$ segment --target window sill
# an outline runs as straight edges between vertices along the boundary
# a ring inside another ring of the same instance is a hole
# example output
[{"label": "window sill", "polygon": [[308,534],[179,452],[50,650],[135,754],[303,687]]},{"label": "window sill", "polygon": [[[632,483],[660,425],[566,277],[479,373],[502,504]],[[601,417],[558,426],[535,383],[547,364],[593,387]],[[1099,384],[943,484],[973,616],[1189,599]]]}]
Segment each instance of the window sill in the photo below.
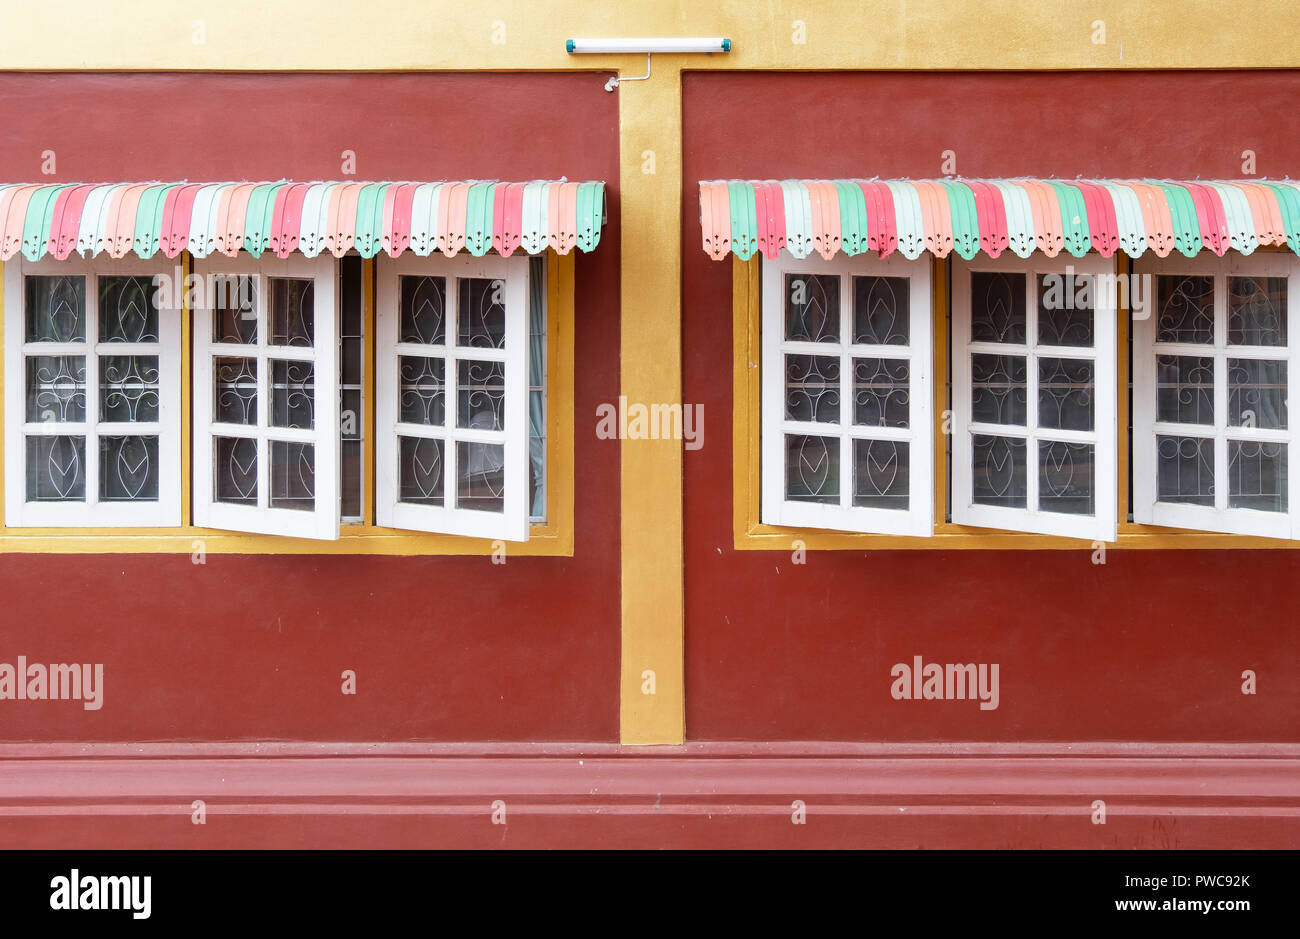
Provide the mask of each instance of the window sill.
[{"label": "window sill", "polygon": [[377,555],[403,556],[432,555],[461,556],[490,556],[504,543],[506,556],[573,556],[573,532],[556,526],[532,525],[528,542],[497,542],[487,539],[404,531],[365,525],[343,525],[338,541],[329,541],[243,533],[193,527],[124,529],[4,529],[0,536],[0,553],[109,554],[193,554],[200,550],[207,554]]},{"label": "window sill", "polygon": [[[980,529],[946,523],[936,526],[934,535],[928,538],[790,528],[748,522],[735,528],[735,550],[793,551],[797,539],[806,550],[874,551],[893,550],[1060,550],[1093,551],[1097,544],[1087,540],[1055,536]],[[1300,548],[1300,542],[1278,539],[1183,530],[1133,524],[1120,524],[1116,542],[1105,542],[1105,548],[1112,550],[1145,549],[1171,550],[1180,549],[1220,550],[1225,549],[1286,550]]]}]

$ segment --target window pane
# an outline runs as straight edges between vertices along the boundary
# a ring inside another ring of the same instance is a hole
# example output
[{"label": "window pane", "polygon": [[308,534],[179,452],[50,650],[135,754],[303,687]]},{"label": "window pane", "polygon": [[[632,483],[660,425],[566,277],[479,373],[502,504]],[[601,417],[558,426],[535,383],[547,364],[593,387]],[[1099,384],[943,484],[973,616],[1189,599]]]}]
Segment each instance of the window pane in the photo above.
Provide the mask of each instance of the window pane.
[{"label": "window pane", "polygon": [[840,489],[840,443],[838,438],[806,435],[786,435],[786,499],[793,501],[838,504]]},{"label": "window pane", "polygon": [[310,279],[271,278],[268,282],[269,297],[270,341],[271,345],[310,347],[314,345],[314,281]]},{"label": "window pane", "polygon": [[791,420],[839,423],[840,415],[840,358],[835,356],[785,355],[786,384],[786,418]]},{"label": "window pane", "polygon": [[257,505],[258,470],[257,465],[257,441],[250,438],[233,438],[216,436],[214,440],[214,501],[234,504]]},{"label": "window pane", "polygon": [[365,374],[365,355],[362,294],[363,262],[359,256],[350,254],[339,260],[339,284],[340,424],[340,520],[347,522],[363,522],[363,443],[366,433],[364,424],[363,389]]},{"label": "window pane", "polygon": [[857,439],[854,443],[854,481],[853,506],[907,511],[909,507],[909,481],[910,477],[909,444],[903,441],[867,440]]},{"label": "window pane", "polygon": [[1039,453],[1039,507],[1041,511],[1091,516],[1095,514],[1094,495],[1094,444],[1053,441],[1040,441],[1038,445]]},{"label": "window pane", "polygon": [[504,363],[497,361],[474,361],[460,360],[458,364],[458,382],[457,427],[470,429],[499,431],[504,429],[505,380]]},{"label": "window pane", "polygon": [[787,274],[785,285],[785,303],[786,341],[840,343],[840,300],[838,275]]},{"label": "window pane", "polygon": [[159,418],[159,356],[101,356],[99,360],[100,420],[106,422],[156,422]]},{"label": "window pane", "polygon": [[215,422],[222,423],[253,425],[257,423],[257,360],[253,358],[232,358],[218,357],[213,359],[215,378]]},{"label": "window pane", "polygon": [[400,422],[434,426],[444,425],[445,420],[444,378],[445,362],[440,358],[428,358],[421,356],[401,356],[399,360],[399,388]]},{"label": "window pane", "polygon": [[28,356],[26,360],[27,380],[26,403],[26,421],[31,422],[80,422],[86,420],[85,356]]},{"label": "window pane", "polygon": [[1287,447],[1282,443],[1228,440],[1228,504],[1230,508],[1245,508],[1275,512],[1286,512],[1288,500]]},{"label": "window pane", "polygon": [[157,436],[100,436],[99,498],[101,502],[133,502],[158,500],[158,449],[159,441]]},{"label": "window pane", "polygon": [[1278,429],[1287,429],[1287,362],[1275,360],[1231,359],[1227,359],[1228,400],[1228,425]]},{"label": "window pane", "polygon": [[973,354],[971,371],[972,379],[972,419],[976,422],[1024,426],[1027,420],[1026,357],[983,354]]},{"label": "window pane", "polygon": [[1037,285],[1038,307],[1038,343],[1045,345],[1089,348],[1093,346],[1093,306],[1095,302],[1095,278],[1091,275],[1054,273],[1039,275]]},{"label": "window pane", "polygon": [[910,383],[910,362],[905,359],[858,358],[854,360],[854,425],[904,427],[909,427]]},{"label": "window pane", "polygon": [[314,474],[315,468],[315,446],[308,443],[276,441],[269,441],[271,479],[269,502],[271,507],[311,512],[315,506]]},{"label": "window pane", "polygon": [[1214,506],[1214,447],[1212,439],[1191,437],[1157,436],[1157,501],[1162,502],[1209,506]]},{"label": "window pane", "polygon": [[427,505],[444,505],[443,471],[444,465],[444,442],[440,439],[401,436],[399,440],[400,462],[399,500],[403,502]]},{"label": "window pane", "polygon": [[1283,277],[1228,277],[1228,345],[1283,346],[1287,345],[1287,279]]},{"label": "window pane", "polygon": [[1016,438],[975,434],[973,438],[973,483],[972,496],[974,504],[1018,508],[1027,508],[1026,451],[1026,440]]},{"label": "window pane", "polygon": [[70,436],[28,436],[26,452],[27,501],[72,501],[81,502],[85,500],[85,438]]},{"label": "window pane", "polygon": [[457,507],[495,512],[504,512],[504,445],[461,441],[456,443],[457,476],[456,501]]},{"label": "window pane", "polygon": [[1092,431],[1094,424],[1093,410],[1094,392],[1094,363],[1089,359],[1045,358],[1038,359],[1039,377],[1038,402],[1038,426],[1044,428]]},{"label": "window pane", "polygon": [[272,384],[270,400],[271,407],[270,424],[275,427],[306,429],[314,429],[314,364],[310,362],[278,360],[269,360]]},{"label": "window pane", "polygon": [[858,276],[853,278],[854,300],[854,343],[883,345],[888,344],[905,345],[909,342],[910,322],[910,282],[907,278],[889,277],[866,277]]},{"label": "window pane", "polygon": [[1157,419],[1161,421],[1191,424],[1214,425],[1213,393],[1214,371],[1213,359],[1208,357],[1196,357],[1156,355],[1157,384]]},{"label": "window pane", "polygon": [[99,296],[99,342],[154,343],[159,342],[158,311],[153,301],[154,290],[153,277],[130,277],[113,276],[98,278]]},{"label": "window pane", "polygon": [[256,278],[246,276],[220,275],[212,278],[214,318],[214,343],[257,344]]},{"label": "window pane", "polygon": [[458,280],[458,345],[471,347],[505,348],[505,281],[500,279],[463,278]]},{"label": "window pane", "polygon": [[1214,280],[1211,276],[1158,275],[1156,281],[1157,341],[1202,344],[1213,343],[1214,313]]},{"label": "window pane", "polygon": [[1026,310],[1025,305],[1026,275],[1022,273],[978,272],[971,273],[971,335],[973,341],[1019,344],[1026,342]]},{"label": "window pane", "polygon": [[26,320],[26,342],[81,342],[86,340],[85,298],[85,278],[77,276],[27,276],[25,280]]},{"label": "window pane", "polygon": [[400,280],[401,299],[399,341],[403,343],[412,343],[441,345],[445,343],[445,279],[437,277],[403,276]]}]

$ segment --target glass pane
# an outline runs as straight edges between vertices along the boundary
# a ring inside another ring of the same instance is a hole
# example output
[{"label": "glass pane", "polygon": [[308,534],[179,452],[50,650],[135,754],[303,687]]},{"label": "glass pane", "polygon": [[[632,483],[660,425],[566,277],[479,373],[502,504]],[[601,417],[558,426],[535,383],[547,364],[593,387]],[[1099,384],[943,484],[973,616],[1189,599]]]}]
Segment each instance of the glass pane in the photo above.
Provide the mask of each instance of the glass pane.
[{"label": "glass pane", "polygon": [[1026,275],[1021,273],[987,272],[971,272],[971,335],[973,341],[1015,344],[1024,344],[1026,340]]},{"label": "glass pane", "polygon": [[473,509],[500,513],[504,511],[504,446],[499,444],[487,444],[461,441],[456,444],[457,475],[456,502],[458,508]]},{"label": "glass pane", "polygon": [[1038,445],[1039,453],[1039,507],[1041,511],[1090,516],[1094,514],[1094,444],[1053,441],[1040,441]]},{"label": "glass pane", "polygon": [[258,470],[257,465],[257,443],[255,439],[245,438],[214,437],[214,502],[251,505],[257,505]]},{"label": "glass pane", "polygon": [[1192,424],[1214,425],[1213,391],[1214,369],[1213,358],[1157,355],[1157,419],[1161,421]]},{"label": "glass pane", "polygon": [[294,428],[310,430],[314,428],[314,364],[310,362],[278,360],[273,359],[269,361],[271,371],[270,424],[275,427]]},{"label": "glass pane", "polygon": [[1213,343],[1214,309],[1213,276],[1158,275],[1156,279],[1157,341],[1202,344]]},{"label": "glass pane", "polygon": [[309,279],[270,278],[268,282],[269,297],[270,341],[271,345],[310,347],[314,344],[314,281]]},{"label": "glass pane", "polygon": [[277,441],[271,440],[269,444],[271,474],[269,500],[271,508],[312,511],[315,505],[314,490],[314,445],[306,443]]},{"label": "glass pane", "polygon": [[26,421],[31,422],[80,422],[86,420],[85,356],[28,356],[26,360],[27,379],[26,402]]},{"label": "glass pane", "polygon": [[1157,436],[1157,501],[1162,502],[1210,506],[1214,506],[1214,448],[1212,439],[1191,437]]},{"label": "glass pane", "polygon": [[85,296],[85,279],[78,276],[27,276],[25,280],[26,320],[26,342],[81,342],[86,340]]},{"label": "glass pane", "polygon": [[345,389],[341,391],[340,439],[358,441],[364,439],[364,435],[362,431],[362,391],[358,389]]},{"label": "glass pane", "polygon": [[231,358],[219,357],[214,359],[215,397],[215,422],[223,423],[253,425],[257,423],[257,360],[253,358]]},{"label": "glass pane", "polygon": [[445,363],[443,359],[418,356],[401,356],[399,360],[400,384],[399,388],[400,422],[427,425],[442,425],[445,421],[444,377]]},{"label": "glass pane", "polygon": [[840,343],[840,313],[839,276],[833,275],[787,274],[785,298],[786,308],[786,341]]},{"label": "glass pane", "polygon": [[105,422],[156,422],[159,418],[159,356],[100,356],[99,361],[100,419]]},{"label": "glass pane", "polygon": [[1283,277],[1228,277],[1228,334],[1227,341],[1230,345],[1283,346],[1287,345],[1287,279]]},{"label": "glass pane", "polygon": [[792,501],[838,504],[840,488],[840,443],[838,438],[806,435],[786,435],[786,499]]},{"label": "glass pane", "polygon": [[971,366],[972,382],[972,419],[976,422],[1024,426],[1027,420],[1026,357],[983,354],[973,354]]},{"label": "glass pane", "polygon": [[1278,429],[1287,429],[1287,364],[1284,360],[1227,359],[1228,406],[1228,425]]},{"label": "glass pane", "polygon": [[1275,512],[1286,512],[1288,500],[1287,446],[1282,443],[1228,440],[1228,469],[1229,481],[1228,502],[1229,508],[1243,508]]},{"label": "glass pane", "polygon": [[1025,439],[977,434],[973,436],[973,481],[972,496],[974,504],[1018,508],[1027,507],[1026,444]]},{"label": "glass pane", "polygon": [[504,363],[492,361],[474,361],[460,360],[458,364],[458,383],[457,426],[462,428],[499,431],[504,429],[504,407],[505,395]]},{"label": "glass pane", "polygon": [[345,440],[340,443],[341,475],[341,517],[345,519],[360,519],[362,515],[362,442],[358,440]]},{"label": "glass pane", "polygon": [[154,303],[154,286],[152,277],[101,276],[98,280],[99,296],[99,342],[154,343],[159,342],[158,323],[158,310]]},{"label": "glass pane", "polygon": [[785,411],[786,419],[793,420],[838,423],[840,418],[840,358],[831,356],[785,355],[786,380]]},{"label": "glass pane", "polygon": [[401,299],[399,341],[405,343],[433,344],[440,345],[445,344],[445,279],[437,277],[403,276],[400,280]]},{"label": "glass pane", "polygon": [[910,362],[904,359],[859,358],[854,360],[854,425],[908,427],[910,402]]},{"label": "glass pane", "polygon": [[1054,273],[1038,276],[1037,288],[1038,300],[1038,343],[1046,345],[1091,348],[1094,343],[1093,329],[1094,325],[1093,307],[1095,300],[1095,278],[1091,275]]},{"label": "glass pane", "polygon": [[505,348],[505,281],[500,279],[463,278],[458,280],[458,342],[459,346]]},{"label": "glass pane", "polygon": [[443,470],[444,466],[444,443],[441,439],[421,438],[402,436],[399,441],[400,502],[440,506],[444,504]]},{"label": "glass pane", "polygon": [[855,276],[853,280],[854,299],[854,343],[884,345],[888,344],[905,345],[909,342],[910,324],[910,282],[907,278]]},{"label": "glass pane", "polygon": [[113,502],[158,501],[158,487],[159,439],[155,436],[100,437],[99,498],[101,502]]},{"label": "glass pane", "polygon": [[1091,360],[1058,358],[1040,358],[1038,362],[1039,374],[1038,407],[1038,426],[1045,428],[1091,431],[1093,427],[1094,387],[1094,364]]},{"label": "glass pane", "polygon": [[867,440],[857,439],[854,443],[854,481],[853,506],[906,511],[909,507],[909,444],[903,441]]},{"label": "glass pane", "polygon": [[214,318],[214,343],[257,344],[256,278],[246,276],[220,275],[212,279]]},{"label": "glass pane", "polygon": [[69,436],[28,436],[26,455],[27,501],[73,501],[80,502],[85,500],[85,438]]}]

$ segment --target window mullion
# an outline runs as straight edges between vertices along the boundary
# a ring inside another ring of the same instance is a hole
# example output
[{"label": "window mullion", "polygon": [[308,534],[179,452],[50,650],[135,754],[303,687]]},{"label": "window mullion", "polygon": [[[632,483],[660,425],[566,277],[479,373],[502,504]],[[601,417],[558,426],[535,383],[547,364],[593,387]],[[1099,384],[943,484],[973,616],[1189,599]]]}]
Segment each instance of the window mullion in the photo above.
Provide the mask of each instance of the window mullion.
[{"label": "window mullion", "polygon": [[1032,514],[1039,513],[1039,481],[1037,435],[1038,421],[1038,372],[1036,348],[1037,328],[1037,283],[1038,269],[1032,268],[1026,272],[1025,349],[1026,436],[1025,441],[1026,509]]},{"label": "window mullion", "polygon": [[1219,272],[1214,279],[1214,333],[1213,337],[1214,375],[1213,403],[1214,411],[1215,506],[1218,513],[1228,510],[1229,475],[1228,458],[1228,444],[1226,435],[1228,402],[1226,342],[1227,322],[1227,276]]},{"label": "window mullion", "polygon": [[839,279],[840,295],[840,378],[841,392],[839,437],[840,459],[840,485],[839,506],[846,509],[852,505],[852,488],[854,484],[853,447],[850,431],[854,393],[853,362],[849,349],[851,338],[850,322],[852,315],[851,275],[842,272]]},{"label": "window mullion", "polygon": [[267,509],[270,504],[269,493],[273,482],[268,441],[269,413],[269,396],[271,392],[269,349],[270,316],[269,277],[259,274],[254,276],[258,285],[257,294],[257,342],[255,354],[257,361],[257,423],[256,427],[257,463],[257,496],[259,509]]}]

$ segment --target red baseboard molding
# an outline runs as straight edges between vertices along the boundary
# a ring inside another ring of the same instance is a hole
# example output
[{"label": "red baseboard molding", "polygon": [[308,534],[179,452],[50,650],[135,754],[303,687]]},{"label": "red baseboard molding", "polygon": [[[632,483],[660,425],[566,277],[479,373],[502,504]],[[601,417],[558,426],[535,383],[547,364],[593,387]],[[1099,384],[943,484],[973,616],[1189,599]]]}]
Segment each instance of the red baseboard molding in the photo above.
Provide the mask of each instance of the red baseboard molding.
[{"label": "red baseboard molding", "polygon": [[[270,743],[0,744],[0,846],[9,848],[574,847],[1300,848],[1300,744],[796,744],[700,743],[681,747],[627,748],[603,744],[327,744]],[[203,824],[195,824],[196,801],[201,801]]]}]

